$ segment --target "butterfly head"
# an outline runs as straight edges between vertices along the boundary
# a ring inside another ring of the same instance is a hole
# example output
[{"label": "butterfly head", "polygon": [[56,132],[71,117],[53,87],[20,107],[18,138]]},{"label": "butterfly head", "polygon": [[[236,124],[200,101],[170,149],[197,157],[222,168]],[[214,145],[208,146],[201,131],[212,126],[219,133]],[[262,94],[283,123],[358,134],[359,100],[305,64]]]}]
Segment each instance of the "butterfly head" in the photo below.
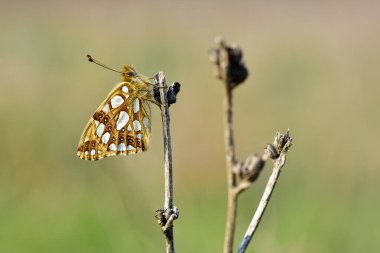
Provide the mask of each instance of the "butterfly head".
[{"label": "butterfly head", "polygon": [[123,69],[122,74],[124,78],[124,79],[133,77],[137,75],[137,73],[133,67],[129,65],[124,65]]},{"label": "butterfly head", "polygon": [[137,90],[140,95],[142,95],[149,91],[152,84],[151,81],[152,78],[147,77],[143,75],[138,74],[134,68],[132,66],[128,65],[124,65],[122,73],[123,78],[125,82],[129,82],[133,84],[133,85]]}]

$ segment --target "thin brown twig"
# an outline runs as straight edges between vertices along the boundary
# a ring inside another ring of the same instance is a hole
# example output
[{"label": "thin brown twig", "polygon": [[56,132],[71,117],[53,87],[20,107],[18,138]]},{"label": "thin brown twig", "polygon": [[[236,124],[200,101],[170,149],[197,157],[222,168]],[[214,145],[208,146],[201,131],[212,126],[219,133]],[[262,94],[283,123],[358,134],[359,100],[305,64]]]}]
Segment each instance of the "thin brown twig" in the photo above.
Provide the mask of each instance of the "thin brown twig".
[{"label": "thin brown twig", "polygon": [[[224,106],[225,112],[224,119],[225,145],[227,172],[228,205],[227,207],[226,228],[224,242],[224,253],[232,253],[233,250],[234,236],[235,231],[238,199],[239,195],[251,186],[253,182],[257,179],[265,164],[269,158],[276,159],[276,165],[283,158],[283,152],[286,153],[291,144],[291,139],[288,132],[284,135],[277,134],[275,140],[274,145],[268,145],[265,153],[260,157],[256,155],[251,155],[242,162],[237,161],[235,151],[232,120],[233,113],[232,108],[232,93],[233,89],[243,82],[248,77],[248,71],[242,61],[242,50],[236,46],[228,46],[221,38],[217,38],[218,47],[210,51],[210,59],[217,67],[217,77],[223,81],[225,86],[225,93]],[[247,235],[241,246],[246,248],[251,238]],[[290,145],[284,145],[288,140]],[[258,228],[256,224],[254,229]],[[261,209],[262,202],[259,206]],[[277,176],[278,178],[279,170]]]},{"label": "thin brown twig", "polygon": [[231,62],[231,50],[221,38],[217,41],[219,48],[214,51],[215,55],[210,55],[216,65],[218,69],[218,76],[224,83],[225,88],[224,107],[224,128],[227,175],[227,207],[226,226],[224,242],[224,253],[232,253],[236,223],[237,205],[237,199],[242,190],[238,191],[236,190],[237,186],[237,176],[238,174],[236,170],[237,164],[233,131],[233,112],[232,108],[233,100],[232,92],[234,87],[235,87],[246,78],[246,76],[240,80],[234,79],[231,74],[237,69],[245,68],[240,61]]},{"label": "thin brown twig", "polygon": [[236,176],[234,173],[233,168],[236,162],[235,153],[235,149],[233,133],[232,116],[232,92],[228,85],[226,85],[225,103],[225,139],[227,174],[227,178],[228,204],[226,222],[226,227],[224,245],[224,253],[231,253],[233,249],[233,245],[235,228],[237,207],[237,198],[238,194],[233,190],[236,186]]},{"label": "thin brown twig", "polygon": [[[250,242],[254,234],[258,227],[262,217],[268,204],[276,184],[280,175],[281,170],[285,163],[287,152],[291,144],[292,140],[289,135],[287,131],[285,142],[281,152],[279,156],[274,161],[274,165],[271,176],[268,181],[260,202],[252,219],[250,224],[238,249],[238,253],[244,253]],[[279,134],[276,135],[279,136]]]},{"label": "thin brown twig", "polygon": [[155,77],[156,84],[158,84],[158,88],[160,96],[160,104],[161,114],[163,126],[164,150],[164,159],[165,181],[165,194],[164,209],[156,210],[156,217],[162,229],[165,238],[166,248],[166,253],[174,253],[174,240],[173,225],[173,221],[178,218],[178,210],[174,207],[173,202],[173,188],[172,165],[172,151],[171,146],[170,123],[170,114],[169,114],[166,84],[164,73],[158,72]]},{"label": "thin brown twig", "polygon": [[237,183],[237,176],[235,172],[235,166],[237,165],[235,149],[235,145],[233,131],[233,112],[232,108],[233,100],[232,92],[234,85],[232,78],[231,80],[230,52],[222,38],[217,41],[219,47],[216,54],[214,59],[218,69],[218,78],[224,81],[225,90],[224,105],[224,126],[225,146],[227,174],[227,205],[226,226],[224,242],[224,253],[232,253],[236,223],[237,205],[237,198],[240,192],[236,191]]}]

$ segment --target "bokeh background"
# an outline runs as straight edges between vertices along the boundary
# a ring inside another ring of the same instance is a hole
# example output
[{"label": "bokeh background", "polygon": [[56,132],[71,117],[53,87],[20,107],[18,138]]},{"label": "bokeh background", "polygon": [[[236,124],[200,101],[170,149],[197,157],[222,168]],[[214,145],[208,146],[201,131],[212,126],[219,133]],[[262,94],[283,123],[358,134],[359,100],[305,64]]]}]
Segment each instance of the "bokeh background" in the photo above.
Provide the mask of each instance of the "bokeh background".
[{"label": "bokeh background", "polygon": [[[95,162],[81,161],[76,155],[76,146],[85,123],[109,91],[121,79],[118,75],[87,62],[85,56],[89,52],[104,63],[117,68],[132,63],[140,73],[151,76],[160,70],[164,71],[169,82],[177,80],[183,85],[178,102],[171,109],[171,123],[173,146],[175,205],[180,208],[180,218],[175,224],[175,244],[178,252],[222,252],[226,209],[226,184],[223,133],[222,84],[216,80],[207,53],[214,44],[214,37],[221,34],[229,42],[235,42],[243,48],[245,62],[250,71],[249,79],[234,92],[234,123],[238,157],[242,159],[253,153],[261,153],[266,144],[272,142],[275,132],[290,129],[294,144],[271,202],[248,252],[380,252],[379,175],[380,15],[380,3],[374,1],[95,1],[6,1],[2,0],[0,14],[0,251],[5,253],[42,252],[164,252],[164,241],[153,214],[155,210],[162,207],[164,199],[162,131],[159,109],[153,108],[153,136],[150,151],[130,157],[114,157]],[[258,182],[241,197],[239,205],[235,247],[239,243],[258,203],[271,169],[269,163]]]}]

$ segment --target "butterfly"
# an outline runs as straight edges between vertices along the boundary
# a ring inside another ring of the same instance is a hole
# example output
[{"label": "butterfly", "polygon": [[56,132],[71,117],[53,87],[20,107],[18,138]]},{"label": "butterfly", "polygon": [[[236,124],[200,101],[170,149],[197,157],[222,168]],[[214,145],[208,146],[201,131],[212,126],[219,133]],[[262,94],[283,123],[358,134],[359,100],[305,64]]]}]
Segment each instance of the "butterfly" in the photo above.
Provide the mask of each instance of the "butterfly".
[{"label": "butterfly", "polygon": [[[98,160],[110,156],[135,154],[147,150],[149,146],[151,126],[151,115],[149,102],[154,102],[151,88],[152,84],[148,81],[152,78],[137,74],[134,68],[126,64],[121,72],[115,71],[122,74],[123,81],[115,86],[104,101],[100,105],[88,122],[80,138],[77,150],[77,154],[81,159],[88,160]],[[111,69],[106,66],[96,61],[88,55],[88,60],[109,69]]]}]

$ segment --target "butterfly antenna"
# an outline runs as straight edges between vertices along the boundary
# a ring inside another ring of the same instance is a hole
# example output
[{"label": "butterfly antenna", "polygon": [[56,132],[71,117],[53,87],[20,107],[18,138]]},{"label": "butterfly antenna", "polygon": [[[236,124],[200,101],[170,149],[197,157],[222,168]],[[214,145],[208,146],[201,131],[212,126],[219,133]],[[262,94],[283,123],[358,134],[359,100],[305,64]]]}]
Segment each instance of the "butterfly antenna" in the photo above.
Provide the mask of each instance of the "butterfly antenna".
[{"label": "butterfly antenna", "polygon": [[94,59],[91,55],[87,54],[88,61],[91,62],[92,62],[102,67],[107,69],[118,73],[123,74],[123,72],[118,71],[107,66],[101,63]]},{"label": "butterfly antenna", "polygon": [[[158,89],[159,85],[154,83],[148,82],[151,81],[152,81],[156,78],[152,77],[148,77],[141,75],[137,75],[137,77],[141,78],[145,84],[146,82],[146,84],[151,86],[153,87],[157,87]],[[168,87],[164,87],[162,88],[166,88]],[[147,81],[148,79],[149,81]]]}]

